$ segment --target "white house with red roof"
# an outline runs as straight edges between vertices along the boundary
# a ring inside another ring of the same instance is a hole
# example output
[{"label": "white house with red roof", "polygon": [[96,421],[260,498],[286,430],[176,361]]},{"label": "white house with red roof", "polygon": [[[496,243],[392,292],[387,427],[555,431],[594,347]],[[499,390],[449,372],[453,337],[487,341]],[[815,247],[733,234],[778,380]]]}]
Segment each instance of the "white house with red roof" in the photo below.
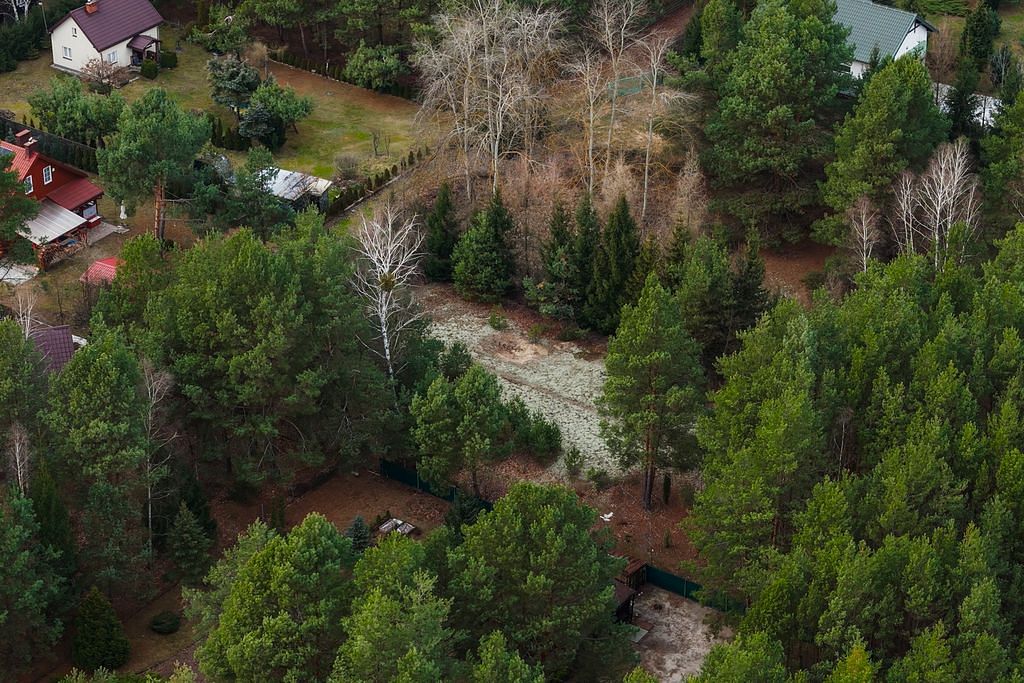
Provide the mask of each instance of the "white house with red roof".
[{"label": "white house with red roof", "polygon": [[97,59],[124,67],[140,66],[145,59],[158,59],[160,49],[159,27],[163,22],[163,18],[149,0],[89,0],[85,5],[71,11],[51,28],[52,61],[55,68],[77,74],[91,61]]},{"label": "white house with red roof", "polygon": [[86,236],[89,230],[101,223],[96,201],[104,194],[102,190],[91,182],[85,173],[43,155],[36,150],[36,142],[26,129],[17,135],[15,144],[0,140],[0,160],[4,161],[24,185],[25,193],[39,203],[39,214],[27,223],[25,237],[34,247],[40,267],[44,268],[62,256],[86,245]]}]

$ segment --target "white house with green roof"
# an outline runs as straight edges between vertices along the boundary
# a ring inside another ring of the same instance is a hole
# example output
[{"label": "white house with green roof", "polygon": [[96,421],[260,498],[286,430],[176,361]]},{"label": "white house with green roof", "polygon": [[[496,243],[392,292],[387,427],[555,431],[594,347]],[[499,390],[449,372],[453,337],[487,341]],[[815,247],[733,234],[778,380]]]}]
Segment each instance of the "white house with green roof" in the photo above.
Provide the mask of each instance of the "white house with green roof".
[{"label": "white house with green roof", "polygon": [[915,51],[923,58],[927,46],[928,34],[938,30],[917,14],[866,0],[836,0],[837,9],[835,16],[836,22],[850,29],[848,40],[854,49],[854,54],[850,69],[854,78],[861,78],[868,67],[873,51],[877,48],[879,58],[891,57],[895,59]]}]

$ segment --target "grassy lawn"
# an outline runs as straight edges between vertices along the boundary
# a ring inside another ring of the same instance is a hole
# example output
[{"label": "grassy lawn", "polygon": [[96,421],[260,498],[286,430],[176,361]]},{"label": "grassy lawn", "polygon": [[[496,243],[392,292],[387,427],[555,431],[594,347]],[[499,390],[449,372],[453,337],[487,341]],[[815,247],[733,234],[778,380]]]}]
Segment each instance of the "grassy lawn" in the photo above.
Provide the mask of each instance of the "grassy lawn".
[{"label": "grassy lawn", "polygon": [[1024,36],[1024,5],[1003,3],[1000,8],[999,13],[1001,20],[1001,30],[995,41],[996,47],[1006,44],[1019,56],[1024,53],[1024,46],[1020,43]]},{"label": "grassy lawn", "polygon": [[[280,82],[313,99],[315,106],[312,116],[298,125],[299,132],[289,131],[287,142],[275,156],[281,167],[331,178],[335,156],[343,154],[354,156],[370,172],[398,163],[401,158],[418,145],[419,138],[414,130],[413,120],[417,109],[415,104],[403,99],[368,91],[279,64],[271,64],[271,71]],[[233,113],[210,100],[205,64],[211,56],[197,46],[182,42],[178,68],[162,71],[157,80],[138,79],[120,91],[129,102],[138,99],[150,88],[162,87],[168,90],[185,109],[216,112],[225,122],[234,121]],[[56,73],[50,66],[50,54],[45,50],[38,59],[19,63],[16,71],[0,75],[0,107],[14,111],[19,118],[30,114],[27,98],[30,93],[45,86]],[[390,143],[390,155],[373,156],[373,131]],[[165,47],[174,47],[177,37],[171,29],[162,32]],[[244,155],[229,153],[234,162],[238,162]]]}]

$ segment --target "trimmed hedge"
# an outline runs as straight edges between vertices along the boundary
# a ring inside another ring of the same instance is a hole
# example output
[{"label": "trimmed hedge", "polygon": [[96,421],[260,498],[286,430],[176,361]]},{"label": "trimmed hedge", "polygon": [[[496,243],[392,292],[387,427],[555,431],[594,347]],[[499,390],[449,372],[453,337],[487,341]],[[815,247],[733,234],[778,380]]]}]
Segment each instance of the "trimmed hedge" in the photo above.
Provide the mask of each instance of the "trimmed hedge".
[{"label": "trimmed hedge", "polygon": [[142,77],[152,80],[157,77],[159,68],[156,61],[152,60],[144,60],[140,69]]}]

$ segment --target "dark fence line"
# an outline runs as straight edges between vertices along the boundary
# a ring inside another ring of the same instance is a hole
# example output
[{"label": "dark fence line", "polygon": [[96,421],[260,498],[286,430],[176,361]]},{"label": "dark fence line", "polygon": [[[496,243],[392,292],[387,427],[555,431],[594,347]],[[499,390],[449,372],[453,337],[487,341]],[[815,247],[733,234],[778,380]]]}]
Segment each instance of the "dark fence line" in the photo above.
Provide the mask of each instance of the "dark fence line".
[{"label": "dark fence line", "polygon": [[[380,463],[380,472],[382,476],[399,482],[428,494],[450,502],[454,500],[457,490],[456,486],[451,486],[444,490],[439,491],[418,476],[418,472],[395,462],[382,459]],[[484,509],[489,511],[493,509],[493,503],[484,499],[477,498],[477,500]]]},{"label": "dark fence line", "polygon": [[[645,567],[646,582],[654,586],[692,600],[696,601],[723,612],[745,612],[744,605],[725,596],[705,593],[701,584],[647,563]],[[416,470],[408,468],[398,463],[382,459],[380,463],[380,475],[399,482],[449,502],[453,500],[457,489],[452,485],[446,490],[438,491],[420,478]],[[482,499],[478,499],[485,509],[489,510],[493,509],[493,503]]]},{"label": "dark fence line", "polygon": [[0,137],[5,139],[24,130],[29,130],[37,142],[37,150],[42,154],[62,163],[69,165],[89,173],[97,173],[96,148],[77,141],[61,137],[41,129],[12,119],[0,118]]}]

